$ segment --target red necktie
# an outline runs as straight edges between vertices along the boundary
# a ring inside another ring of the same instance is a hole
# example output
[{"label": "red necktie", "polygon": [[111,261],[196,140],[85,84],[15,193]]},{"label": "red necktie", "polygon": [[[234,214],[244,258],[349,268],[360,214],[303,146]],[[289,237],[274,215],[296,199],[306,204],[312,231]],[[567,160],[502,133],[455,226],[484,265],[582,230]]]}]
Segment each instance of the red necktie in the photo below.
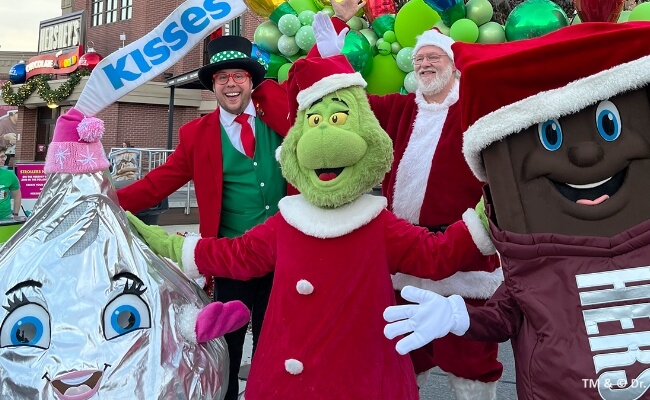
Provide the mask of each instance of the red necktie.
[{"label": "red necktie", "polygon": [[255,147],[255,139],[252,128],[248,121],[249,115],[242,113],[235,118],[235,122],[238,122],[241,126],[241,139],[245,154],[252,159],[254,155]]}]

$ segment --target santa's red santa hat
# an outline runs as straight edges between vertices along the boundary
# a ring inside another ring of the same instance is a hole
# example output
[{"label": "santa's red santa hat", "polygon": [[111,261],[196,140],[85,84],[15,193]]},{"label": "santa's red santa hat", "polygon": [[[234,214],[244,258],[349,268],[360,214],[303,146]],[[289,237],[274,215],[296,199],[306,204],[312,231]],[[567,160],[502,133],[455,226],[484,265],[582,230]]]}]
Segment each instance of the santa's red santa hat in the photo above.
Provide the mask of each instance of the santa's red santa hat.
[{"label": "santa's red santa hat", "polygon": [[417,37],[416,45],[413,50],[413,54],[417,54],[420,49],[425,46],[435,46],[439,48],[454,62],[454,54],[452,50],[452,46],[455,42],[452,38],[441,33],[437,28],[434,28],[426,31]]},{"label": "santa's red santa hat", "polygon": [[307,109],[316,101],[337,90],[354,86],[365,88],[367,84],[361,74],[355,71],[344,54],[327,57],[321,57],[315,45],[306,58],[297,60],[291,68],[288,79],[288,90],[290,106],[290,121],[294,122],[298,111]]},{"label": "santa's red santa hat", "polygon": [[492,143],[539,123],[576,113],[589,106],[622,93],[643,87],[650,82],[650,47],[647,42],[650,35],[650,22],[628,22],[619,24],[613,23],[584,23],[570,26],[538,38],[492,45],[454,43],[453,50],[456,55],[456,65],[464,77],[460,81],[460,99],[462,107],[462,127],[465,132],[463,150],[466,159],[474,174],[482,181],[488,181],[480,152]]}]

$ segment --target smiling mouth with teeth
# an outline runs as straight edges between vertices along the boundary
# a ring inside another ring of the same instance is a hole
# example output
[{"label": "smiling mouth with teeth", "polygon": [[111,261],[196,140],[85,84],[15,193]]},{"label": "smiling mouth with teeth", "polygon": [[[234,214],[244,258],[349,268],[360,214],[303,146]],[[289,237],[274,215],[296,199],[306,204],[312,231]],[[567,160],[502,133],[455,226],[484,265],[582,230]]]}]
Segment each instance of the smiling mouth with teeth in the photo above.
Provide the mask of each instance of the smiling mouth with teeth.
[{"label": "smiling mouth with teeth", "polygon": [[592,206],[600,204],[604,202],[618,192],[624,181],[628,169],[626,168],[607,179],[594,183],[582,185],[563,183],[550,180],[556,188],[564,197],[573,202],[578,204]]},{"label": "smiling mouth with teeth", "polygon": [[314,170],[316,174],[321,181],[330,181],[335,179],[341,174],[344,169],[345,168],[341,167],[339,168],[328,168],[316,169]]},{"label": "smiling mouth with teeth", "polygon": [[60,377],[51,381],[51,384],[54,388],[58,397],[63,400],[73,399],[76,400],[84,400],[93,396],[99,390],[99,383],[102,377],[103,373],[102,371],[76,371]]}]

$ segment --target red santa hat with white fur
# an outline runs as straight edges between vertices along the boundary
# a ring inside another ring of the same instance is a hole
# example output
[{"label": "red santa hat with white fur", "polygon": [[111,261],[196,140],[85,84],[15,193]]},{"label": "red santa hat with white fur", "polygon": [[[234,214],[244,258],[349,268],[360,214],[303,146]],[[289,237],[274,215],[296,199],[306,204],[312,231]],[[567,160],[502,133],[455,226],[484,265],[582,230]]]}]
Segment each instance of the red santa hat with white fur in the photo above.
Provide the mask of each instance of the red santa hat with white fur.
[{"label": "red santa hat with white fur", "polygon": [[570,26],[538,38],[491,45],[457,43],[453,45],[457,65],[463,76],[460,82],[460,98],[462,109],[462,128],[465,132],[463,150],[467,162],[478,179],[486,183],[487,177],[480,152],[492,143],[540,123],[573,114],[589,106],[622,93],[643,87],[650,82],[650,48],[647,44],[647,39],[650,35],[650,22],[627,22],[622,24],[612,23],[586,23]]},{"label": "red santa hat with white fur", "polygon": [[290,121],[295,121],[297,112],[309,108],[313,103],[326,95],[334,92],[339,89],[355,86],[366,87],[367,83],[360,73],[355,71],[345,56],[341,54],[322,58],[316,46],[313,46],[306,58],[296,60],[290,71],[288,81],[288,91],[290,106]]},{"label": "red santa hat with white fur", "polygon": [[452,46],[455,42],[452,38],[441,33],[437,28],[434,28],[426,31],[417,37],[417,41],[412,54],[416,54],[420,49],[425,46],[430,46],[428,45],[439,47],[454,63],[454,53],[452,50]]}]

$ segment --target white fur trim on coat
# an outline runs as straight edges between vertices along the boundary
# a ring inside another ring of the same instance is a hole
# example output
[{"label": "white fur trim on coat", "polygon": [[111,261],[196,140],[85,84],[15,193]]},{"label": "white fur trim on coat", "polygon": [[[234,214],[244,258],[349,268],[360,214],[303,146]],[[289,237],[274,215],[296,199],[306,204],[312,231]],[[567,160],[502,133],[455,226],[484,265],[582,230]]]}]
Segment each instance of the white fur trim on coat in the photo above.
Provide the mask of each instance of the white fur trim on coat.
[{"label": "white fur trim on coat", "polygon": [[300,91],[296,97],[298,104],[298,109],[303,110],[309,107],[317,100],[328,94],[332,93],[339,89],[347,88],[353,86],[358,86],[365,88],[367,84],[361,74],[357,72],[353,73],[343,73],[330,75],[323,78],[311,86]]},{"label": "white fur trim on coat", "polygon": [[455,395],[455,400],[496,400],[496,396],[497,382],[484,382],[462,378],[456,376],[448,372],[448,378],[450,386]]},{"label": "white fur trim on coat", "polygon": [[606,100],[624,92],[640,88],[650,82],[650,56],[646,56],[639,59],[619,65],[608,70],[574,81],[563,87],[539,93],[496,110],[478,119],[474,124],[469,127],[464,135],[463,152],[467,162],[473,172],[480,181],[487,182],[487,177],[480,152],[492,143],[539,123],[577,113],[581,110],[600,101]]},{"label": "white fur trim on coat", "polygon": [[187,304],[182,306],[179,312],[179,316],[178,321],[179,329],[181,334],[186,341],[193,344],[197,344],[196,328],[196,324],[200,311],[198,307],[192,304]]},{"label": "white fur trim on coat", "polygon": [[199,271],[195,259],[195,250],[199,240],[202,238],[197,235],[191,235],[186,237],[183,243],[181,260],[182,258],[182,268],[185,275],[189,278],[195,280],[202,276]]},{"label": "white fur trim on coat", "polygon": [[419,224],[421,209],[428,185],[430,176],[431,168],[435,153],[450,106],[457,102],[459,91],[459,82],[456,78],[450,92],[442,103],[428,103],[420,91],[416,91],[415,100],[418,111],[409,136],[407,145],[397,168],[395,179],[392,211],[399,217],[415,224]]},{"label": "white fur trim on coat", "polygon": [[413,286],[434,292],[443,296],[448,296],[456,294],[469,299],[489,299],[504,280],[501,267],[492,272],[481,271],[463,272],[458,272],[448,278],[436,281],[420,278],[405,274],[399,273],[392,276],[393,288],[398,291],[407,286]]},{"label": "white fur trim on coat", "polygon": [[496,254],[496,249],[491,239],[487,230],[474,209],[468,209],[462,214],[462,219],[465,223],[474,242],[482,254],[486,256]]},{"label": "white fur trim on coat", "polygon": [[325,209],[317,207],[308,202],[302,195],[286,196],[279,201],[278,206],[281,214],[287,222],[290,225],[307,235],[323,239],[343,236],[367,224],[379,215],[387,205],[387,201],[385,197],[366,194],[353,202],[334,209]]}]

